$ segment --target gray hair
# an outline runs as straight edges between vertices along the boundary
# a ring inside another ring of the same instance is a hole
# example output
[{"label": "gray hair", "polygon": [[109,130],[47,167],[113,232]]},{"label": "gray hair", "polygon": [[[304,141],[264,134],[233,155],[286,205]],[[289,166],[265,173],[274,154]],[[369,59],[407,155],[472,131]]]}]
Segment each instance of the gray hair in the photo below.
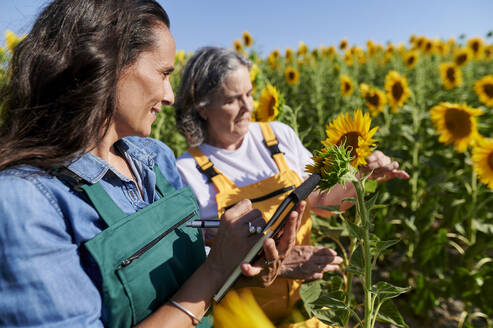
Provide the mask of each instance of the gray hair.
[{"label": "gray hair", "polygon": [[227,75],[242,66],[246,67],[250,70],[252,62],[234,50],[216,47],[205,47],[200,49],[188,60],[183,72],[180,86],[174,106],[178,131],[185,136],[190,146],[197,146],[204,142],[206,134],[206,121],[198,114],[198,108],[202,108],[210,104],[217,91],[220,90]]}]

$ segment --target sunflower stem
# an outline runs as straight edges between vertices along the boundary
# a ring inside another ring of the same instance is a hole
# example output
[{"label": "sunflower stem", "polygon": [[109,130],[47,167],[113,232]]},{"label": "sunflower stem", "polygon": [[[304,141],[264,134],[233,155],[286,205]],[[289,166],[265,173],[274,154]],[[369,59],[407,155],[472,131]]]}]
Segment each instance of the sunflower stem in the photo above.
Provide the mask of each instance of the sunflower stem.
[{"label": "sunflower stem", "polygon": [[367,208],[364,199],[364,188],[359,180],[353,182],[357,193],[357,209],[361,219],[361,223],[364,230],[362,243],[364,262],[363,278],[364,286],[363,284],[364,294],[364,328],[371,328],[371,320],[373,309],[373,304],[371,297],[372,271],[372,267],[370,249],[370,225]]}]

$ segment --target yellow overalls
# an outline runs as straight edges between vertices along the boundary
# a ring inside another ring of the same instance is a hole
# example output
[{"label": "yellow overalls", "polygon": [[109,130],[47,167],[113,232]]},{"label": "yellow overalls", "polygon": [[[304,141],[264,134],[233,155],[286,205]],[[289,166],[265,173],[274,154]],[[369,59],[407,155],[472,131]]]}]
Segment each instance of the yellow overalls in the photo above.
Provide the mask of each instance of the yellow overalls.
[{"label": "yellow overalls", "polygon": [[[217,193],[216,195],[218,218],[228,209],[241,200],[247,198],[251,200],[253,207],[259,209],[263,214],[264,219],[268,222],[281,202],[294,188],[302,183],[302,179],[292,170],[288,166],[283,153],[279,151],[277,139],[268,123],[259,123],[264,139],[264,143],[269,150],[280,172],[268,178],[246,186],[238,187],[215,167],[209,159],[197,148],[193,147],[188,150],[197,163],[199,168],[215,186]],[[301,281],[283,278],[277,278],[269,288],[251,288],[254,295],[260,306],[271,320],[276,321],[288,315],[294,305],[299,299],[299,289]],[[297,245],[311,245],[310,234],[312,223],[308,209],[304,214],[300,228],[297,234]]]}]

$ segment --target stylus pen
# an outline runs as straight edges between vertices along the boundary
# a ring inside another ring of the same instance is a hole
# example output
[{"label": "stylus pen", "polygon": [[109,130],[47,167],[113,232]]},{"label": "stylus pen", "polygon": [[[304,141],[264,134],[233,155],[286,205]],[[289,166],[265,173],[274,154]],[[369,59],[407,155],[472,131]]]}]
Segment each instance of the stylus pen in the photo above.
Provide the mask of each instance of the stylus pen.
[{"label": "stylus pen", "polygon": [[193,220],[195,221],[190,221],[186,223],[187,228],[188,227],[201,228],[218,228],[220,224],[220,220]]}]

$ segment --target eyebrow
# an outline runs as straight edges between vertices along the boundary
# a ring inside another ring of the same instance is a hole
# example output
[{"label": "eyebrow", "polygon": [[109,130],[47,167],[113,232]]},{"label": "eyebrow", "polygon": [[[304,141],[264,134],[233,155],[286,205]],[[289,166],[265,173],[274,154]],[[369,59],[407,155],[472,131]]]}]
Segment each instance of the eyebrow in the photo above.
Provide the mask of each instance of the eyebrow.
[{"label": "eyebrow", "polygon": [[175,69],[176,68],[172,66],[170,67],[164,67],[162,70],[163,73],[171,74]]}]

